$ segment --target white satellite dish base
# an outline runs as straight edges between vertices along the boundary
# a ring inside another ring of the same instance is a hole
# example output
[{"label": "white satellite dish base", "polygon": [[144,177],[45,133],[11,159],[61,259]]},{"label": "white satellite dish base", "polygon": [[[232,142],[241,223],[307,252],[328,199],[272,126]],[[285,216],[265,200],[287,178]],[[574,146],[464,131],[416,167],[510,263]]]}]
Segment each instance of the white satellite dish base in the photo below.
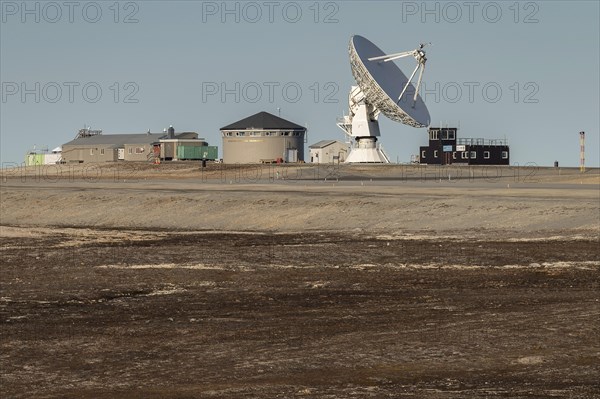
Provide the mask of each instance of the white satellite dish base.
[{"label": "white satellite dish base", "polygon": [[[401,53],[386,55],[376,46],[364,37],[358,36],[352,36],[349,47],[350,59],[353,75],[359,86],[352,86],[349,96],[349,114],[338,120],[337,124],[346,134],[351,142],[351,150],[345,163],[390,163],[389,157],[384,152],[377,140],[380,135],[378,117],[382,113],[390,119],[411,126],[419,128],[428,126],[430,122],[430,116],[424,103],[419,95],[419,91],[426,60],[423,43],[418,49]],[[408,56],[413,56],[418,62],[409,80],[393,61]],[[412,85],[412,80],[420,68],[420,72],[416,89]],[[407,95],[409,87],[415,92],[413,96]]]},{"label": "white satellite dish base", "polygon": [[390,160],[378,144],[377,139],[380,135],[379,124],[374,113],[373,107],[367,104],[363,101],[356,103],[357,95],[365,97],[357,86],[353,86],[350,95],[350,116],[347,128],[342,128],[349,136],[351,140],[351,150],[345,162],[348,163],[390,163]]}]

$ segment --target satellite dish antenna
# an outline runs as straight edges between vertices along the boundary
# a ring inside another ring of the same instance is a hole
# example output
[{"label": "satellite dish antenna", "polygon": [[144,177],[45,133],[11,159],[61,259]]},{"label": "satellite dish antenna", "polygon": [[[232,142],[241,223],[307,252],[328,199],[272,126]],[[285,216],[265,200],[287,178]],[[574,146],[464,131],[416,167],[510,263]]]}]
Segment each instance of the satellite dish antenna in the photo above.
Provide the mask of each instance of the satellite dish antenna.
[{"label": "satellite dish antenna", "polygon": [[[369,40],[361,36],[356,35],[351,38],[349,48],[351,69],[358,86],[352,86],[349,96],[349,115],[339,119],[337,124],[348,136],[353,145],[345,163],[390,163],[389,158],[377,143],[377,138],[380,134],[378,118],[381,112],[390,119],[415,128],[427,127],[430,123],[430,116],[426,106],[419,94],[420,87],[427,59],[423,49],[428,44],[421,44],[417,49],[400,53],[387,55]],[[415,58],[417,65],[408,79],[393,61],[410,56]],[[416,89],[412,84],[412,80],[420,68]]]}]

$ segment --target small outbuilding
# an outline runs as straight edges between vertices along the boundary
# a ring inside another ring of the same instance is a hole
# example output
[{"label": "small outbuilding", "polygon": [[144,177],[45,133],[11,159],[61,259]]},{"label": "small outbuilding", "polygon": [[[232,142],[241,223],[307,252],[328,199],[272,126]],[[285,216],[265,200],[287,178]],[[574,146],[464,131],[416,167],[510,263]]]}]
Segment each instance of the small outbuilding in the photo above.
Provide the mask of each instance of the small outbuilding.
[{"label": "small outbuilding", "polygon": [[166,131],[166,136],[160,139],[159,142],[154,144],[155,146],[160,145],[160,160],[176,160],[183,159],[178,156],[181,152],[180,148],[184,147],[184,148],[208,146],[208,143],[203,139],[199,139],[197,133],[193,132],[187,132],[176,134],[172,125]]},{"label": "small outbuilding", "polygon": [[244,164],[283,162],[295,163],[304,161],[304,147],[306,140],[307,128],[266,112],[261,112],[231,124],[220,129],[223,141],[223,162],[231,164],[237,163]]},{"label": "small outbuilding", "polygon": [[58,164],[62,162],[62,147],[58,147],[50,152],[47,148],[41,150],[33,149],[28,152],[25,157],[25,166],[32,166],[49,165]]},{"label": "small outbuilding", "polygon": [[309,146],[310,158],[310,163],[328,164],[345,162],[348,154],[348,145],[343,142],[335,140],[323,140]]}]

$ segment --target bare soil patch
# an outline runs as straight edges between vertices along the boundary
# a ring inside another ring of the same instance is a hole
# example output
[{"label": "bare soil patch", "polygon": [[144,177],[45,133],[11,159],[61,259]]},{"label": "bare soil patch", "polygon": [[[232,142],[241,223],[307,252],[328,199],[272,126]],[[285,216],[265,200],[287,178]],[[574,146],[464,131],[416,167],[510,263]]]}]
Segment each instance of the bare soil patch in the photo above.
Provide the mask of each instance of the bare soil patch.
[{"label": "bare soil patch", "polygon": [[322,232],[318,233],[238,233],[73,229],[26,229],[2,228],[1,292],[0,305],[2,395],[13,398],[46,397],[78,398],[317,397],[540,398],[591,398],[600,395],[599,378],[600,254],[597,239],[557,234],[553,240],[463,239],[459,236],[446,237]]}]

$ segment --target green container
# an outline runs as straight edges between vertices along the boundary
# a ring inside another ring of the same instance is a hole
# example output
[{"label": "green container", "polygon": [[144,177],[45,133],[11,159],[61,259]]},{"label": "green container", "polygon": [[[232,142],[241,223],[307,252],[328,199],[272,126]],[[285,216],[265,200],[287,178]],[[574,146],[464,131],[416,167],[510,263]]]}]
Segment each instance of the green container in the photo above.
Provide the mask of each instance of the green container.
[{"label": "green container", "polygon": [[25,158],[25,162],[26,166],[43,165],[44,165],[44,160],[45,156],[44,154],[30,153],[31,154],[27,154]]},{"label": "green container", "polygon": [[177,158],[180,160],[202,160],[200,159],[214,160],[218,159],[218,146],[178,146],[177,151]]}]

